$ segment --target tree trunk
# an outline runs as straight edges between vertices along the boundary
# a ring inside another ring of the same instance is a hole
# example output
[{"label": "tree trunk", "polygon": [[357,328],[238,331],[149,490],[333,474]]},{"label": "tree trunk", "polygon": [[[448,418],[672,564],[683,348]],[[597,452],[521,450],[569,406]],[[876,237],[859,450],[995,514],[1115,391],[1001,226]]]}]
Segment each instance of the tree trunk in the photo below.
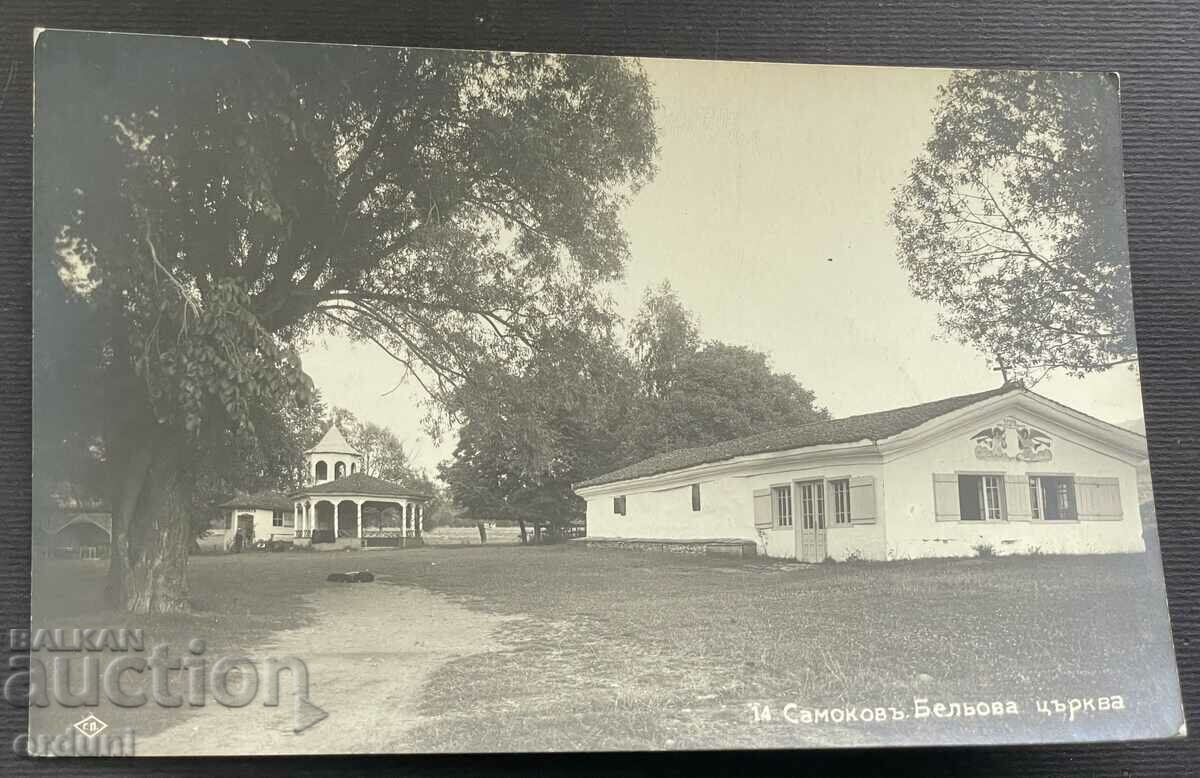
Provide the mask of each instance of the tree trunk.
[{"label": "tree trunk", "polygon": [[182,612],[189,609],[189,591],[187,581],[188,547],[192,540],[190,517],[191,475],[185,470],[186,442],[167,425],[155,424],[148,427],[141,425],[123,431],[119,443],[111,448],[113,466],[118,474],[113,502],[113,530],[107,593],[111,604],[128,612],[141,614]]},{"label": "tree trunk", "polygon": [[528,544],[528,541],[526,525],[524,519],[518,519],[519,528],[520,532],[520,541],[522,545]]}]

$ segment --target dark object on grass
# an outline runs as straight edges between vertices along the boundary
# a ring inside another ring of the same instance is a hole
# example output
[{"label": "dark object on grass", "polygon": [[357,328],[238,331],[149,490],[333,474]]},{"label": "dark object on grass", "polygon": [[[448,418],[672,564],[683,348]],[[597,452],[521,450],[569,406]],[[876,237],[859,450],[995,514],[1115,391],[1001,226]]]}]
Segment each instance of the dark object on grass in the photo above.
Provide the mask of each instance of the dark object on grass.
[{"label": "dark object on grass", "polygon": [[370,571],[355,571],[343,573],[332,573],[327,577],[327,581],[334,582],[348,583],[365,582],[372,582],[375,577]]}]

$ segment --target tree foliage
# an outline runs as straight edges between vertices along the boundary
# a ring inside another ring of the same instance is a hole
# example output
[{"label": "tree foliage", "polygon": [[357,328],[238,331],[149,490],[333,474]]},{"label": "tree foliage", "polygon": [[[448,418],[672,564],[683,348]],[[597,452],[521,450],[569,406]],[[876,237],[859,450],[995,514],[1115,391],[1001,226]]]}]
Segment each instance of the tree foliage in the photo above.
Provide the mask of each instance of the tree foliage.
[{"label": "tree foliage", "polygon": [[616,321],[595,327],[590,338],[579,338],[580,327],[571,329],[572,335],[543,344],[539,359],[522,372],[493,375],[461,394],[463,422],[453,460],[442,467],[441,476],[449,484],[457,504],[474,518],[536,521],[556,527],[583,516],[585,503],[572,492],[573,484],[655,454],[682,447],[698,446],[827,418],[826,411],[816,406],[814,395],[790,375],[773,372],[766,355],[748,348],[715,342],[702,343],[694,318],[669,285],[648,291],[630,330],[627,350],[610,334]]},{"label": "tree foliage", "polygon": [[645,393],[652,397],[662,397],[672,390],[672,380],[676,377],[681,362],[694,354],[700,343],[699,329],[695,317],[682,303],[668,281],[664,280],[658,288],[645,290],[641,308],[631,323],[628,341],[638,368]]},{"label": "tree foliage", "polygon": [[[94,349],[72,352],[96,370],[96,390],[108,414],[95,436],[102,440],[112,489],[114,533],[110,588],[115,601],[136,612],[186,609],[186,529],[199,451],[230,432],[255,436],[264,410],[305,403],[313,393],[294,348],[309,332],[329,327],[375,343],[400,362],[444,405],[476,370],[529,359],[540,331],[592,306],[591,287],[619,275],[628,251],[617,216],[627,197],[652,174],[655,139],[649,83],[635,65],[617,59],[106,36],[52,31],[38,37],[35,261],[48,264],[99,340]],[[63,403],[86,405],[85,396],[63,397]]]},{"label": "tree foliage", "polygon": [[1136,360],[1127,247],[1125,241],[1116,80],[1090,74],[958,70],[940,90],[933,118],[933,133],[896,195],[891,218],[898,235],[899,257],[917,297],[939,303],[941,325],[950,336],[979,348],[1009,377],[1030,377],[1058,368],[1077,376]]},{"label": "tree foliage", "polygon": [[321,433],[313,437],[310,446],[316,443],[320,436],[332,424],[336,424],[345,436],[347,441],[362,455],[361,472],[370,476],[394,482],[410,488],[423,488],[431,490],[432,486],[427,477],[413,466],[401,440],[391,428],[369,421],[363,422],[346,409],[335,406],[322,426]]},{"label": "tree foliage", "polygon": [[452,461],[442,465],[440,476],[450,487],[456,504],[472,519],[530,521],[558,527],[582,516],[583,506],[571,489],[572,483],[619,465],[629,422],[636,399],[637,382],[627,356],[608,333],[596,332],[589,336],[572,330],[548,337],[539,350],[539,356],[520,373],[493,373],[477,384],[468,384],[459,394],[462,423]]},{"label": "tree foliage", "polygon": [[682,356],[669,382],[670,390],[661,398],[647,394],[640,404],[638,423],[631,433],[633,450],[643,457],[680,448],[702,446],[746,436],[769,430],[796,426],[828,418],[828,412],[816,405],[814,392],[803,387],[793,375],[773,372],[766,354],[746,347],[710,341],[691,353]]}]

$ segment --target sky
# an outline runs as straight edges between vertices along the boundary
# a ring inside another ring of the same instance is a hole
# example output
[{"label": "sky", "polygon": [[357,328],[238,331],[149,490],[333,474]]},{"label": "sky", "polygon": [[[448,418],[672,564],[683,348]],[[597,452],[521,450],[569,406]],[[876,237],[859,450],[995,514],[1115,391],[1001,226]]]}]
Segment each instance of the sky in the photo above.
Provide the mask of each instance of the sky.
[{"label": "sky", "polygon": [[[669,280],[683,302],[698,318],[702,337],[766,351],[776,371],[794,374],[836,418],[994,388],[1002,381],[975,349],[942,338],[936,320],[937,306],[914,298],[897,259],[894,229],[886,222],[894,193],[929,134],[937,87],[950,76],[946,70],[796,65],[645,59],[641,62],[654,86],[660,153],[656,178],[636,195],[622,216],[632,249],[624,280],[608,290],[625,318],[636,313],[646,288]],[[415,381],[403,382],[403,368],[372,346],[327,337],[314,342],[303,355],[304,365],[329,403],[394,429],[415,463],[434,476],[438,462],[452,455],[453,433],[436,442],[423,430],[424,400]],[[1036,392],[1115,424],[1142,418],[1137,373],[1119,368],[1081,380],[1055,374],[1037,385]]]}]

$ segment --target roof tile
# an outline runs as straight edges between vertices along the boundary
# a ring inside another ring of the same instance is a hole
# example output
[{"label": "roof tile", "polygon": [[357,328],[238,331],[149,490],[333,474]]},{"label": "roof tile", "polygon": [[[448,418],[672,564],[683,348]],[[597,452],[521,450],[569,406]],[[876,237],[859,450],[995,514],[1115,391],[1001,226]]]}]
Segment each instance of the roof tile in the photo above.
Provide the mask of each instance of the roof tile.
[{"label": "roof tile", "polygon": [[649,476],[750,455],[825,445],[882,440],[951,412],[1016,389],[1015,385],[1009,384],[988,391],[952,397],[916,405],[837,419],[816,422],[794,427],[776,430],[696,448],[681,449],[657,455],[622,468],[576,484],[577,488],[601,485]]}]

